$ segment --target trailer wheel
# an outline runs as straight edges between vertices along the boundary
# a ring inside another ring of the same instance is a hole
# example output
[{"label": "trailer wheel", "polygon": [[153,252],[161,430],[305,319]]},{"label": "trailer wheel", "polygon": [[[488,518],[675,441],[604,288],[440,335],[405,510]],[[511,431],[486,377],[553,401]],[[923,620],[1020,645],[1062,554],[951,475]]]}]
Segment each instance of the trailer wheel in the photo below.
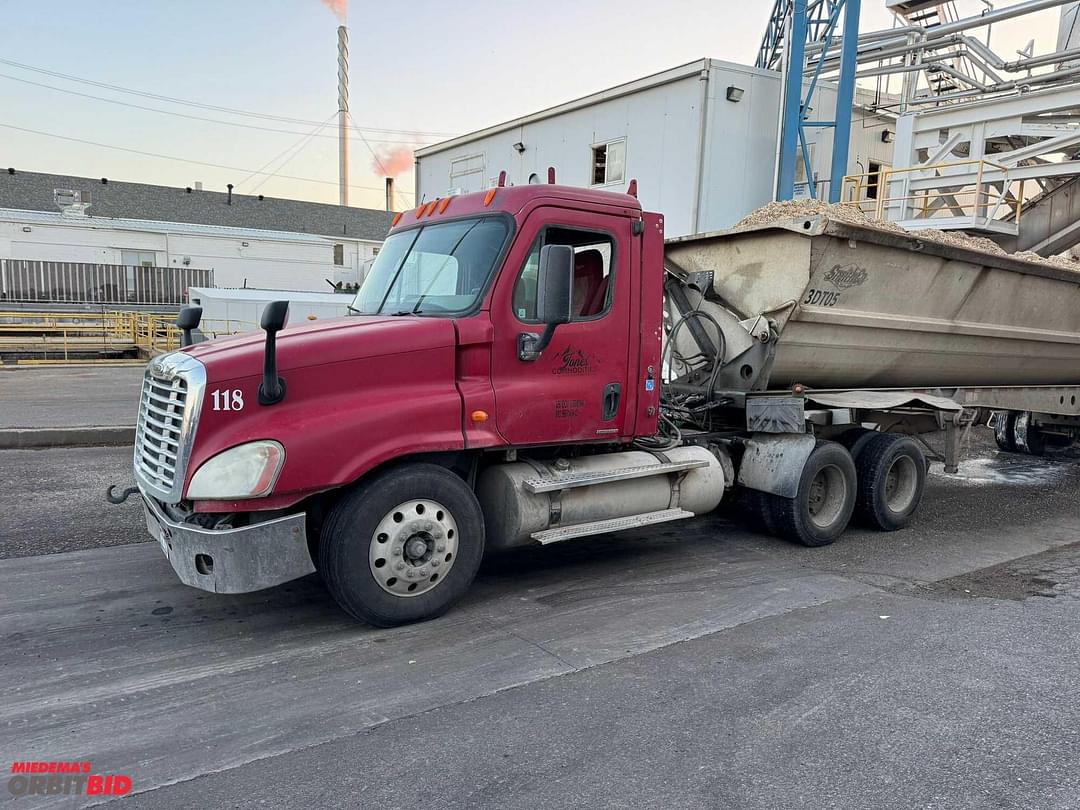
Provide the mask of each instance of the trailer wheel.
[{"label": "trailer wheel", "polygon": [[774,495],[769,496],[771,504],[771,523],[779,536],[809,547],[823,546],[833,543],[847,526],[854,510],[857,490],[855,464],[849,452],[838,443],[821,440],[805,462],[796,496],[789,499]]},{"label": "trailer wheel", "polygon": [[468,589],[480,565],[484,547],[484,523],[478,500],[463,480],[446,469],[432,464],[412,464],[390,469],[344,495],[328,515],[319,546],[320,572],[333,599],[351,616],[377,626],[386,627],[438,617],[452,606]]},{"label": "trailer wheel", "polygon": [[1046,438],[1043,432],[1033,421],[1031,412],[1024,412],[1014,415],[1013,437],[1016,450],[1037,456],[1045,455],[1046,450]]},{"label": "trailer wheel", "polygon": [[1015,427],[1017,415],[1015,412],[1003,411],[997,411],[994,418],[994,436],[999,449],[1005,452],[1016,452]]},{"label": "trailer wheel", "polygon": [[923,496],[927,471],[926,458],[918,444],[908,436],[892,434],[879,434],[866,447],[857,462],[858,482],[857,513],[864,520],[883,531],[895,531],[907,525],[920,504]]}]

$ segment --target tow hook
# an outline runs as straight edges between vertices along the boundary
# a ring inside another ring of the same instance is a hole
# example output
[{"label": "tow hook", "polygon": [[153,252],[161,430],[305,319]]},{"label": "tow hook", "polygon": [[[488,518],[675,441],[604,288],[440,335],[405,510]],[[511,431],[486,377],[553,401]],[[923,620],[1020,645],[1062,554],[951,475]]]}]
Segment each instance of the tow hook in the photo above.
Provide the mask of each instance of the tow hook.
[{"label": "tow hook", "polygon": [[118,495],[113,491],[117,489],[117,485],[110,485],[107,489],[105,495],[106,500],[113,504],[123,504],[130,496],[139,492],[138,487],[129,487],[125,489]]}]

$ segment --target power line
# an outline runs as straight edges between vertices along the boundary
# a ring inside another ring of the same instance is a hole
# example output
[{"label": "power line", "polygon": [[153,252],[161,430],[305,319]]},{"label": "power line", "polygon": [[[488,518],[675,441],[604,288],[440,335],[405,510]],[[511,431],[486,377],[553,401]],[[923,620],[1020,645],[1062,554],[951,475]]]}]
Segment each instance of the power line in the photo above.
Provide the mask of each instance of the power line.
[{"label": "power line", "polygon": [[[146,111],[192,120],[275,133],[306,136],[307,133],[261,126],[254,124],[228,121],[155,108],[54,86],[27,79],[0,73],[0,78],[6,79],[67,94]],[[395,144],[406,144],[427,145],[430,141],[373,138],[372,141]],[[326,134],[317,137],[336,138],[336,135]],[[315,122],[315,126],[319,127],[319,122]]]},{"label": "power line", "polygon": [[[318,121],[268,114],[177,98],[98,81],[0,58],[0,63],[26,70],[115,91],[182,105],[217,111],[237,115],[309,126],[318,125]],[[455,133],[415,130],[378,128],[364,126],[365,131],[392,134],[430,135],[436,137],[452,137]]]},{"label": "power line", "polygon": [[[26,133],[115,150],[194,165],[198,165],[238,172],[249,172],[256,174],[277,176],[282,179],[288,179],[337,186],[338,182],[306,177],[278,174],[264,171],[253,171],[249,169],[139,150],[86,140],[12,125],[0,122],[1,127]],[[354,188],[375,191],[383,191],[383,188],[350,184],[349,188]]]},{"label": "power line", "polygon": [[[357,133],[379,167],[384,177],[389,177],[391,176],[380,158],[376,153],[366,138],[358,130]],[[397,188],[395,182],[394,187],[394,194],[400,193]],[[346,111],[346,116],[351,118],[351,112]],[[406,202],[404,207],[408,207],[408,203]]]},{"label": "power line", "polygon": [[[255,186],[250,193],[255,193],[272,177],[280,174],[287,164],[300,154],[304,150],[311,140],[334,116],[333,113],[328,119],[307,138],[302,140],[297,148],[277,166],[273,174],[264,176]],[[260,171],[266,169],[269,164],[265,164],[264,166],[260,167]],[[254,176],[252,173],[248,178]]]},{"label": "power line", "polygon": [[[306,135],[302,137],[270,159],[257,170],[250,173],[236,184],[237,189],[257,174],[262,172],[287,153],[295,149],[292,155],[274,171],[280,172],[288,162],[302,151],[310,141],[337,113],[333,113],[321,124]],[[264,177],[252,192],[256,191],[269,177]]]}]

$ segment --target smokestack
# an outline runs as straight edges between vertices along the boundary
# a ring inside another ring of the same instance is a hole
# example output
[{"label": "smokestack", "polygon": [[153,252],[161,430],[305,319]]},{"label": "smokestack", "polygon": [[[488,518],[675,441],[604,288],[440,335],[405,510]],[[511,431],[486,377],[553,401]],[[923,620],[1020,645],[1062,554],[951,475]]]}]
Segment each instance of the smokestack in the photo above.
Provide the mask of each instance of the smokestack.
[{"label": "smokestack", "polygon": [[346,207],[349,203],[348,190],[349,165],[348,128],[347,120],[349,108],[348,71],[348,30],[345,25],[340,25],[337,30],[338,34],[338,113],[339,135],[339,204]]},{"label": "smokestack", "polygon": [[385,207],[386,211],[394,211],[394,177],[385,177]]}]

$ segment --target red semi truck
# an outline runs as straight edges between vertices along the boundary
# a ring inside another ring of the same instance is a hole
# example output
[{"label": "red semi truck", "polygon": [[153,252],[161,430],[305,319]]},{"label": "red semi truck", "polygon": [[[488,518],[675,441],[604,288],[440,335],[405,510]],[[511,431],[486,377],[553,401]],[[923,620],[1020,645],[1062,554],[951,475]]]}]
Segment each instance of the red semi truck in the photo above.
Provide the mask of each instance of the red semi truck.
[{"label": "red semi truck", "polygon": [[[957,402],[924,389],[883,390],[868,378],[864,387],[811,392],[796,383],[792,363],[814,376],[814,339],[778,353],[779,335],[846,296],[855,305],[868,273],[849,262],[836,271],[805,269],[797,296],[741,314],[710,292],[723,286],[681,266],[676,244],[666,260],[662,215],[643,211],[635,195],[551,185],[516,186],[439,199],[399,216],[346,318],[285,327],[287,302],[268,305],[259,332],[199,343],[153,360],[146,372],[136,435],[134,473],[150,530],[183,583],[229,594],[265,588],[318,571],[335,600],[352,616],[384,627],[438,616],[466,592],[487,549],[546,543],[686,518],[712,511],[733,486],[742,488],[750,511],[772,532],[811,546],[833,542],[856,512],[884,530],[901,528],[919,506],[928,465],[912,433],[954,425]],[[876,234],[833,232],[840,225],[806,222],[839,250],[878,241]],[[796,228],[765,243],[770,247],[805,238]],[[189,338],[198,314],[187,309],[178,321]],[[835,282],[824,297],[813,290],[823,276]]]}]

